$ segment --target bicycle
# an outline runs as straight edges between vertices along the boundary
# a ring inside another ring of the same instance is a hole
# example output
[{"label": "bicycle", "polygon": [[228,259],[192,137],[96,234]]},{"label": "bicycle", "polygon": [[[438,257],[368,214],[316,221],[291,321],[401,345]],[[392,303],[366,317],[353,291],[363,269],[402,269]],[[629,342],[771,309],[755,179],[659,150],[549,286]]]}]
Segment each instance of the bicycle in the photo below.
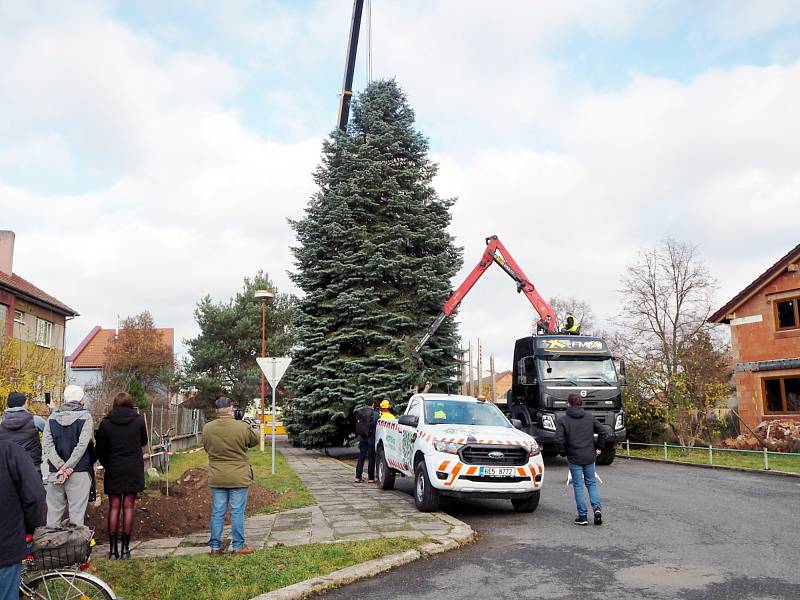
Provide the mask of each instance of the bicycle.
[{"label": "bicycle", "polygon": [[[24,600],[120,600],[109,585],[101,579],[84,571],[90,566],[90,555],[95,542],[93,533],[91,539],[83,544],[31,550],[24,560],[20,587],[20,598]],[[30,545],[33,540],[30,534],[25,538]]]},{"label": "bicycle", "polygon": [[169,469],[170,455],[170,446],[172,434],[175,430],[175,427],[171,427],[163,433],[159,433],[156,429],[155,432],[160,441],[160,447],[157,447],[158,452],[154,453],[158,457],[157,461],[158,467],[163,473],[168,473]]}]

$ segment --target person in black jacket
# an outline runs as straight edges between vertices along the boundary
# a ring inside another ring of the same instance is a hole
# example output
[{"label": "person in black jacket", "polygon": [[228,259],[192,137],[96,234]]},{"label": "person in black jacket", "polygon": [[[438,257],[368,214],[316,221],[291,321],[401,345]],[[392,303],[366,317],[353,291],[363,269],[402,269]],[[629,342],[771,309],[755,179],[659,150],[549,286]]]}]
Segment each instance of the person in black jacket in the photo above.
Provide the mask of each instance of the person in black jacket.
[{"label": "person in black jacket", "polygon": [[[109,498],[107,525],[109,537],[109,559],[130,559],[129,547],[135,515],[135,502],[138,493],[144,490],[144,458],[142,448],[147,445],[147,433],[144,419],[133,407],[132,400],[127,393],[121,392],[115,396],[112,409],[102,420],[96,434],[96,452],[98,459],[105,469],[104,480],[104,489]],[[118,545],[118,531],[121,511],[122,515],[121,554]]]},{"label": "person in black jacket", "polygon": [[21,571],[21,562],[27,552],[26,535],[45,523],[45,493],[40,474],[36,469],[25,450],[13,442],[0,439],[0,520],[0,596],[0,600],[18,600]]},{"label": "person in black jacket", "polygon": [[380,414],[378,407],[380,403],[380,398],[372,398],[367,405],[359,409],[356,414],[356,433],[360,436],[359,451],[359,456],[357,461],[355,483],[362,483],[363,466],[365,458],[368,460],[368,483],[374,483],[375,461],[375,433]]},{"label": "person in black jacket", "polygon": [[[583,486],[587,488],[594,513],[594,525],[602,525],[601,501],[597,488],[595,469],[596,458],[604,446],[607,434],[605,427],[583,409],[581,396],[573,393],[568,396],[568,407],[565,416],[558,421],[555,437],[556,448],[559,454],[567,457],[569,465],[578,515],[575,520],[576,525],[588,526],[587,509],[584,497]],[[594,438],[595,432],[598,437]]]},{"label": "person in black jacket", "polygon": [[7,407],[3,415],[3,420],[0,424],[0,439],[12,441],[21,446],[29,454],[38,470],[42,462],[42,448],[39,433],[44,431],[47,422],[41,417],[30,413],[27,409],[27,399],[24,393],[18,392],[10,392],[7,398]]}]

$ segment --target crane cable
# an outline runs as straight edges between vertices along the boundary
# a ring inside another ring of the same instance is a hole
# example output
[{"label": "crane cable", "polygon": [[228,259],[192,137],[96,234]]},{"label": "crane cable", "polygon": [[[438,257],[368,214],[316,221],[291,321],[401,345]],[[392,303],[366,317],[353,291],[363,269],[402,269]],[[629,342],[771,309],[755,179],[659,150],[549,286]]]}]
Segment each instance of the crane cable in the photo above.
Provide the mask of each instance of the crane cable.
[{"label": "crane cable", "polygon": [[367,0],[366,4],[367,10],[367,17],[366,21],[367,29],[367,42],[366,65],[366,74],[367,84],[371,83],[372,77],[372,21],[371,0]]}]

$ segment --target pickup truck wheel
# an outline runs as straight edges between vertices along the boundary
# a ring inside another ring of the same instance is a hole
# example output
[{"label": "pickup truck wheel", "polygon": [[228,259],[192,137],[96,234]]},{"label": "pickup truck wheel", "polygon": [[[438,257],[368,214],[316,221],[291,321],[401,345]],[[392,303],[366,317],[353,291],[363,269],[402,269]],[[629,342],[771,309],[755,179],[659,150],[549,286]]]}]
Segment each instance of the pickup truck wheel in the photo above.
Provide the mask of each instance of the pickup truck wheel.
[{"label": "pickup truck wheel", "polygon": [[377,484],[379,489],[384,490],[392,490],[394,487],[396,474],[395,470],[389,467],[385,457],[385,453],[382,444],[378,450],[377,473]]},{"label": "pickup truck wheel", "polygon": [[597,465],[608,465],[612,464],[615,458],[616,454],[616,444],[608,444],[601,452],[597,457],[596,462]]},{"label": "pickup truck wheel", "polygon": [[440,496],[437,490],[433,488],[428,477],[426,464],[424,460],[421,460],[415,464],[415,490],[414,494],[415,504],[418,510],[422,512],[432,512],[438,509],[440,501]]},{"label": "pickup truck wheel", "polygon": [[534,494],[528,497],[520,499],[512,499],[511,501],[515,511],[522,513],[527,513],[535,511],[538,506],[540,498],[540,490],[536,490]]}]

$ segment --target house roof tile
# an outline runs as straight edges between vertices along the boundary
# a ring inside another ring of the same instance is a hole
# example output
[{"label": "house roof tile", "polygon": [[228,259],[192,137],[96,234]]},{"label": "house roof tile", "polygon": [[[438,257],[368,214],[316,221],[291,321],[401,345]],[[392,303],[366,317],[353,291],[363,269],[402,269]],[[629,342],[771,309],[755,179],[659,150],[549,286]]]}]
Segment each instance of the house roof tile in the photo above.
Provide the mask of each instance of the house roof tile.
[{"label": "house roof tile", "polygon": [[[99,327],[95,327],[79,345],[67,360],[71,362],[71,368],[92,368],[101,369],[105,366],[106,356],[106,348],[115,335],[115,329],[103,329]],[[167,345],[172,353],[174,344],[174,328],[155,328],[162,336],[163,343]]]},{"label": "house roof tile", "polygon": [[0,288],[6,288],[13,292],[24,295],[28,297],[38,304],[42,304],[55,311],[66,316],[78,316],[76,311],[23,278],[14,273],[10,274],[0,271]]},{"label": "house roof tile", "polygon": [[765,271],[746,287],[708,318],[708,322],[715,323],[730,323],[728,315],[734,311],[764,287],[777,275],[791,263],[800,259],[800,243],[791,250]]}]

